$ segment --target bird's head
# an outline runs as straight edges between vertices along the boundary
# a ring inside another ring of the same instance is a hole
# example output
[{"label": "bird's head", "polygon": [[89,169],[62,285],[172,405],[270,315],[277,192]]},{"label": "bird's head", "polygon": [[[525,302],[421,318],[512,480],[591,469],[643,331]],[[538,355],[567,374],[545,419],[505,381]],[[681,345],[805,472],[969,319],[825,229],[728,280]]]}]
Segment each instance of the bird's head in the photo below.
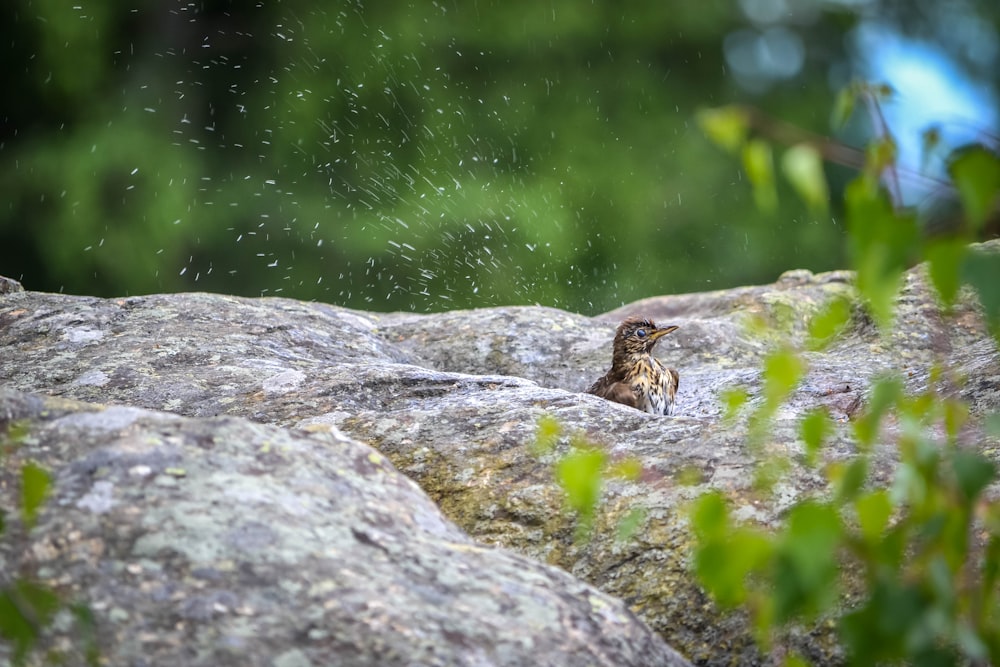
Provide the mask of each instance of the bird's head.
[{"label": "bird's head", "polygon": [[657,341],[662,337],[676,330],[677,326],[658,327],[651,320],[637,317],[629,317],[624,320],[617,329],[614,341],[614,353],[616,357],[620,357],[650,353]]}]

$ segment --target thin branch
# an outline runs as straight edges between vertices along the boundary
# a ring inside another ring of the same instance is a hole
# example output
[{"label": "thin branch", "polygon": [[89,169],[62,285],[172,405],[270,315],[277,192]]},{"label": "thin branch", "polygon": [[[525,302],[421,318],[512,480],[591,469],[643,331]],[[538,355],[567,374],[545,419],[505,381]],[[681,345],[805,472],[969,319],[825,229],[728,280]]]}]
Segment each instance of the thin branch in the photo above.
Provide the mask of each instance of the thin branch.
[{"label": "thin branch", "polygon": [[[825,161],[861,171],[866,165],[866,155],[864,151],[822,135],[814,133],[792,124],[769,116],[755,107],[743,106],[742,109],[752,129],[769,140],[786,145],[806,144],[815,149]],[[956,192],[954,185],[949,181],[897,166],[893,168],[898,192],[900,178],[909,182],[917,184],[927,190]]]}]

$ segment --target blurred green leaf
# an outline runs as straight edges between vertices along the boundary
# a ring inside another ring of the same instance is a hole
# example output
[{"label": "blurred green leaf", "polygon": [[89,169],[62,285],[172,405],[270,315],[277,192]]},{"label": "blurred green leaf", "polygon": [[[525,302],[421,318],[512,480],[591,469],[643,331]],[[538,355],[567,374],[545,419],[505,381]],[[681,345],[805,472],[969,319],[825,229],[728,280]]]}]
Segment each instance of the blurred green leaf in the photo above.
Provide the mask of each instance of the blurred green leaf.
[{"label": "blurred green leaf", "polygon": [[896,163],[898,150],[895,140],[890,136],[886,136],[872,142],[867,146],[866,155],[866,175],[869,183],[876,183],[886,169],[893,168]]},{"label": "blurred green leaf", "polygon": [[789,510],[784,533],[780,536],[774,568],[774,587],[776,620],[782,623],[800,615],[811,619],[831,608],[837,601],[837,584],[838,546],[842,535],[842,524],[837,510],[829,505],[806,500]]},{"label": "blurred green leaf", "polygon": [[0,427],[0,445],[3,445],[0,449],[0,455],[3,455],[10,446],[20,444],[30,431],[30,420],[12,420],[5,423]]},{"label": "blurred green leaf", "polygon": [[985,422],[985,427],[989,435],[996,437],[1000,437],[1000,413],[995,412],[987,415]]},{"label": "blurred green leaf", "polygon": [[811,319],[809,325],[809,348],[813,350],[820,350],[830,343],[838,334],[842,332],[851,319],[851,303],[846,297],[836,297],[829,300],[823,307],[820,312]]},{"label": "blurred green leaf", "polygon": [[883,417],[889,410],[895,407],[903,395],[903,387],[901,381],[895,376],[889,376],[878,379],[872,389],[868,406],[862,417],[854,422],[854,430],[861,446],[866,450],[870,448],[878,434],[880,424]]},{"label": "blurred green leaf", "polygon": [[544,414],[538,418],[536,429],[536,433],[534,442],[532,446],[532,453],[536,456],[541,456],[547,454],[553,450],[562,431],[562,427],[559,421],[550,415]]},{"label": "blurred green leaf", "polygon": [[55,593],[42,585],[24,580],[15,580],[12,585],[0,591],[0,636],[14,645],[14,661],[16,665],[23,662],[28,651],[37,641],[41,629],[50,623],[59,606],[59,600]]},{"label": "blurred green leaf", "polygon": [[994,337],[1000,342],[1000,253],[987,253],[980,251],[972,251],[966,258],[963,274],[965,281],[972,285],[976,290],[986,315],[987,322]]},{"label": "blurred green leaf", "polygon": [[888,494],[885,490],[879,489],[859,496],[855,499],[854,504],[862,534],[868,542],[874,544],[882,538],[893,510],[892,504]]},{"label": "blurred green leaf", "polygon": [[602,488],[602,472],[607,458],[605,453],[596,447],[575,447],[556,464],[556,477],[565,494],[569,505],[587,524],[594,517]]},{"label": "blurred green leaf", "polygon": [[848,185],[845,196],[847,208],[847,224],[853,263],[857,272],[857,288],[869,305],[876,320],[883,329],[887,329],[892,322],[895,300],[903,273],[916,253],[919,243],[919,232],[915,217],[911,214],[896,214],[883,192],[862,177]]},{"label": "blurred green leaf", "polygon": [[775,408],[786,399],[799,382],[805,372],[805,364],[802,358],[793,350],[789,348],[782,348],[769,354],[764,361],[764,391],[767,404],[773,408]]},{"label": "blurred green leaf", "polygon": [[702,109],[696,112],[695,119],[707,137],[717,145],[729,152],[734,153],[742,146],[749,132],[749,120],[745,110],[736,106],[727,106],[710,109]]},{"label": "blurred green leaf", "polygon": [[768,562],[773,552],[770,539],[759,531],[740,527],[723,536],[699,544],[695,552],[695,570],[717,603],[725,607],[731,607],[743,603],[747,598],[746,580],[749,574],[760,569]]},{"label": "blurred green leaf", "polygon": [[618,523],[616,539],[620,542],[627,542],[633,537],[642,526],[647,516],[646,512],[641,508],[632,508]]},{"label": "blurred green leaf", "polygon": [[[1000,577],[1000,535],[994,534],[990,536],[984,551],[982,572],[983,580],[982,589],[986,598],[983,603],[989,602],[991,598],[996,596],[996,585]],[[992,605],[984,604],[983,613],[990,609]]]},{"label": "blurred green leaf", "polygon": [[607,471],[607,476],[631,481],[635,481],[641,477],[643,470],[642,463],[636,457],[626,457],[609,465]]},{"label": "blurred green leaf", "polygon": [[832,423],[826,408],[814,408],[806,413],[800,423],[800,436],[805,444],[806,458],[809,465],[815,465],[818,453],[822,447],[825,440],[832,430]]},{"label": "blurred green leaf", "polygon": [[22,518],[26,526],[30,528],[35,525],[38,510],[48,495],[51,482],[48,472],[32,462],[28,462],[21,468],[21,502]]},{"label": "blurred green leaf", "polygon": [[[987,664],[989,657],[989,650],[986,644],[974,629],[965,624],[960,622],[955,626],[955,635],[958,645],[965,657],[970,658],[973,664]],[[947,658],[953,661],[955,656],[949,656]]]},{"label": "blurred green leaf", "polygon": [[76,621],[84,647],[84,657],[86,664],[92,667],[98,667],[100,664],[100,655],[97,638],[96,623],[92,610],[89,606],[82,604],[72,604],[71,609]]},{"label": "blurred green leaf", "polygon": [[752,627],[755,641],[762,650],[770,650],[774,641],[775,609],[774,596],[767,594],[756,594],[749,599],[745,606],[752,608],[753,612],[752,621]]},{"label": "blurred green leaf", "polygon": [[923,505],[927,495],[927,484],[918,466],[911,461],[904,461],[896,469],[890,489],[890,497],[894,504],[900,505],[908,503],[912,505]]},{"label": "blurred green leaf", "polygon": [[753,139],[746,143],[743,148],[742,155],[743,165],[752,186],[756,206],[760,211],[769,213],[774,211],[777,207],[777,196],[774,172],[772,150],[769,143],[760,139]]},{"label": "blurred green leaf", "polygon": [[782,169],[786,178],[801,198],[814,213],[821,213],[827,210],[829,202],[829,192],[821,155],[815,148],[807,144],[799,144],[786,150],[782,158]]},{"label": "blurred green leaf", "polygon": [[949,442],[954,443],[957,439],[962,427],[966,424],[969,415],[968,406],[965,402],[953,399],[945,399],[941,401],[941,405],[945,430]]},{"label": "blurred green leaf", "polygon": [[857,100],[858,90],[856,85],[852,84],[842,88],[838,93],[835,100],[833,110],[831,117],[831,125],[836,129],[842,128],[850,118],[853,113]]},{"label": "blurred green leaf", "polygon": [[974,230],[978,230],[984,221],[995,207],[1000,190],[1000,157],[980,144],[971,146],[956,150],[950,158],[948,168],[951,177],[957,187],[971,226]]},{"label": "blurred green leaf", "polygon": [[881,576],[871,585],[865,602],[842,617],[840,625],[841,634],[850,652],[848,664],[865,665],[876,665],[900,660],[905,654],[906,637],[917,628],[926,605],[923,597],[917,589],[903,585],[887,576]]},{"label": "blurred green leaf", "polygon": [[729,420],[734,419],[743,405],[745,405],[748,399],[748,394],[746,389],[742,387],[732,387],[726,389],[721,393],[721,397],[724,407],[724,419]]},{"label": "blurred green leaf", "polygon": [[979,495],[996,477],[996,465],[977,452],[957,448],[951,455],[951,462],[958,486],[962,493],[966,502],[971,504],[977,499]]},{"label": "blurred green leaf", "polygon": [[837,496],[838,502],[845,503],[849,502],[856,498],[863,488],[868,476],[868,463],[867,458],[862,455],[853,459],[842,468],[837,482]]},{"label": "blurred green leaf", "polygon": [[706,481],[705,471],[697,465],[686,465],[681,468],[674,477],[678,484],[685,486],[694,486]]},{"label": "blurred green leaf", "polygon": [[772,455],[758,462],[753,471],[752,485],[755,490],[762,493],[769,494],[773,491],[774,486],[785,477],[791,469],[791,462],[785,457]]},{"label": "blurred green leaf", "polygon": [[732,567],[729,545],[722,541],[711,541],[703,544],[699,544],[695,551],[694,558],[694,569],[701,583],[718,603],[724,606],[733,606],[745,599],[745,585],[743,573]]},{"label": "blurred green leaf", "polygon": [[32,623],[26,618],[8,590],[0,590],[0,637],[14,645],[14,664],[23,664],[27,652],[37,639],[38,632]]},{"label": "blurred green leaf", "polygon": [[963,261],[966,255],[967,243],[963,238],[933,238],[925,245],[925,256],[929,263],[929,272],[932,283],[945,306],[949,308],[953,305],[961,283]]},{"label": "blurred green leaf", "polygon": [[728,504],[722,494],[716,491],[710,491],[699,496],[693,504],[690,514],[692,525],[696,536],[701,540],[710,540],[723,538],[729,530],[730,524]]},{"label": "blurred green leaf", "polygon": [[796,653],[792,653],[784,657],[783,667],[810,667],[810,663],[798,654]]}]

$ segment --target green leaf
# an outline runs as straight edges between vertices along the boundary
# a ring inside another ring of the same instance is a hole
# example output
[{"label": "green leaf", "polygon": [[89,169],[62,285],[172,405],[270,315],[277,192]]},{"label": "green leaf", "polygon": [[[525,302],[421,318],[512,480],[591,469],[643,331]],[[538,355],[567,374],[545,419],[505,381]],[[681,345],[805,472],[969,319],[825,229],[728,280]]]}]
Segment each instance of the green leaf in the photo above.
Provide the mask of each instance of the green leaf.
[{"label": "green leaf", "polygon": [[767,404],[773,409],[780,405],[798,384],[805,371],[805,363],[795,351],[788,348],[783,348],[770,353],[764,360],[764,391]]},{"label": "green leaf", "polygon": [[822,566],[814,563],[818,552],[832,563],[835,556],[834,552],[842,536],[842,526],[838,510],[830,504],[813,501],[805,501],[793,507],[788,513],[783,548],[794,556],[794,560],[807,569],[818,571]]},{"label": "green leaf", "polygon": [[842,332],[851,319],[851,303],[846,297],[835,297],[827,302],[821,311],[810,320],[809,329],[809,348],[813,350],[821,350]]},{"label": "green leaf", "polygon": [[994,437],[1000,437],[1000,413],[995,412],[988,415],[985,421],[985,427],[988,434]]},{"label": "green leaf", "polygon": [[595,447],[576,447],[556,464],[556,477],[566,496],[567,502],[585,521],[589,521],[595,514],[602,486],[602,471],[606,461],[606,453]]},{"label": "green leaf", "polygon": [[728,546],[722,541],[713,541],[697,546],[694,556],[694,567],[695,573],[701,583],[719,604],[731,606],[735,606],[745,599],[744,578],[731,567],[731,563]]},{"label": "green leaf", "polygon": [[994,208],[1000,191],[1000,158],[985,147],[979,144],[955,150],[948,164],[949,174],[957,187],[972,228],[977,231]]},{"label": "green leaf", "polygon": [[713,109],[703,109],[696,112],[695,119],[707,137],[717,145],[731,153],[735,153],[743,144],[749,132],[749,120],[746,110],[736,106],[727,106]]},{"label": "green leaf", "polygon": [[981,492],[995,479],[997,470],[995,464],[976,452],[960,449],[956,449],[951,456],[951,462],[958,486],[962,493],[966,502],[970,504],[974,502]]},{"label": "green leaf", "polygon": [[805,501],[789,510],[785,531],[781,535],[776,554],[774,573],[775,614],[779,624],[800,616],[809,620],[829,610],[837,601],[837,553],[842,534],[842,524],[837,510],[832,506],[812,501]]},{"label": "green leaf", "polygon": [[734,419],[743,405],[745,405],[748,399],[748,393],[746,389],[742,387],[732,387],[724,390],[721,394],[721,398],[724,405],[724,419],[729,420]]},{"label": "green leaf", "polygon": [[632,508],[618,523],[616,539],[620,542],[626,542],[632,538],[643,524],[647,515],[645,511],[641,508]]},{"label": "green leaf", "polygon": [[849,664],[864,665],[890,664],[912,654],[906,651],[905,643],[909,634],[918,631],[926,605],[923,597],[918,590],[886,576],[881,576],[869,587],[868,596],[864,603],[842,617],[840,625],[841,634],[850,656]]},{"label": "green leaf", "polygon": [[7,449],[12,445],[20,444],[30,432],[31,426],[30,420],[14,420],[6,422],[0,426],[0,444],[4,445],[4,448],[0,450],[0,454],[3,454],[3,449]]},{"label": "green leaf", "polygon": [[866,150],[866,176],[870,182],[876,182],[885,170],[895,165],[897,159],[898,149],[895,141],[892,136],[886,136],[870,142]]},{"label": "green leaf", "polygon": [[929,241],[925,248],[925,255],[929,264],[929,272],[932,283],[946,308],[950,308],[954,304],[961,282],[963,262],[966,256],[967,244],[963,238],[936,238]]},{"label": "green leaf", "polygon": [[50,623],[52,618],[59,607],[59,599],[51,590],[39,584],[23,580],[17,580],[10,587],[0,590],[0,636],[14,645],[14,664],[22,663],[29,649],[36,643],[41,629]]},{"label": "green leaf", "polygon": [[638,480],[641,476],[643,471],[642,463],[639,459],[633,457],[629,457],[616,461],[607,468],[607,476],[632,481]]},{"label": "green leaf", "polygon": [[965,623],[961,622],[955,626],[955,634],[956,642],[965,657],[971,659],[970,664],[988,664],[989,652],[987,645],[979,635],[976,630]]},{"label": "green leaf", "polygon": [[562,431],[561,423],[555,418],[546,414],[539,417],[537,422],[535,439],[530,449],[532,454],[537,457],[543,456],[553,451],[557,443]]},{"label": "green leaf", "polygon": [[842,470],[838,480],[837,497],[840,502],[848,502],[856,498],[862,489],[867,479],[868,473],[868,463],[867,458],[862,455],[850,461]]},{"label": "green leaf", "polygon": [[[996,535],[991,535],[984,551],[982,571],[983,581],[982,588],[984,596],[994,596],[996,593],[995,586],[1000,578],[1000,536]],[[988,609],[990,605],[983,605]]]},{"label": "green leaf", "polygon": [[881,540],[893,510],[892,504],[888,494],[885,490],[880,489],[861,495],[855,500],[854,504],[862,534],[868,543],[875,544]]},{"label": "green leaf", "polygon": [[812,212],[821,213],[826,211],[829,203],[829,193],[821,156],[815,148],[807,144],[800,144],[787,149],[782,158],[782,169],[786,178]]},{"label": "green leaf", "polygon": [[37,511],[47,497],[51,483],[50,477],[47,471],[32,462],[28,462],[21,469],[21,501],[22,517],[26,526],[30,528],[34,526],[37,516]]},{"label": "green leaf", "polygon": [[967,421],[969,414],[969,407],[964,401],[952,399],[942,399],[941,404],[945,429],[949,442],[953,443],[956,441],[960,431]]},{"label": "green leaf", "polygon": [[729,531],[730,524],[728,504],[722,494],[716,491],[701,494],[693,504],[690,514],[692,526],[697,538],[703,540],[719,539]]},{"label": "green leaf", "polygon": [[853,113],[856,104],[858,92],[858,88],[854,83],[841,89],[837,95],[835,101],[831,119],[831,124],[835,129],[839,129],[843,127]]},{"label": "green leaf", "polygon": [[33,624],[23,614],[8,590],[0,590],[0,637],[14,646],[14,664],[23,664],[27,652],[37,639],[37,631]]},{"label": "green leaf", "polygon": [[21,580],[16,582],[14,589],[22,604],[27,605],[35,618],[42,625],[48,625],[60,605],[58,596],[51,590],[42,584]]},{"label": "green leaf", "polygon": [[791,463],[785,457],[777,456],[768,456],[757,464],[753,471],[752,485],[755,490],[767,494],[771,493],[775,485],[783,479],[787,478],[788,473],[791,468]]},{"label": "green leaf", "polygon": [[752,529],[742,527],[735,529],[732,533],[699,545],[695,552],[695,573],[716,602],[725,607],[732,607],[744,602],[747,598],[746,579],[750,573],[760,570],[769,560],[773,551],[770,539],[760,532]]},{"label": "green leaf", "polygon": [[96,621],[90,607],[80,603],[72,605],[70,609],[76,621],[76,625],[79,631],[84,648],[83,652],[86,664],[92,667],[98,667],[100,663],[100,653],[97,638]]},{"label": "green leaf", "polygon": [[994,337],[1000,342],[1000,253],[987,253],[979,251],[973,251],[967,256],[963,269],[964,280],[973,286],[976,290],[986,315],[987,323]]},{"label": "green leaf", "polygon": [[857,273],[857,288],[870,307],[875,320],[884,329],[888,329],[892,322],[895,300],[903,273],[919,248],[919,231],[915,216],[911,214],[896,214],[883,192],[865,178],[857,178],[849,184],[845,193],[847,226],[852,260]]},{"label": "green leaf", "polygon": [[832,430],[832,424],[827,410],[823,408],[816,408],[809,411],[800,422],[800,436],[805,444],[807,462],[811,465],[815,465],[818,453],[822,446],[824,441]]},{"label": "green leaf", "polygon": [[753,139],[745,144],[742,153],[743,165],[752,186],[756,207],[763,212],[773,212],[777,206],[777,197],[774,174],[773,160],[771,147],[767,142],[760,139]]},{"label": "green leaf", "polygon": [[866,450],[870,448],[878,434],[882,418],[889,410],[895,407],[903,395],[903,384],[895,375],[879,379],[872,389],[868,407],[862,418],[854,422],[855,434],[862,448]]}]

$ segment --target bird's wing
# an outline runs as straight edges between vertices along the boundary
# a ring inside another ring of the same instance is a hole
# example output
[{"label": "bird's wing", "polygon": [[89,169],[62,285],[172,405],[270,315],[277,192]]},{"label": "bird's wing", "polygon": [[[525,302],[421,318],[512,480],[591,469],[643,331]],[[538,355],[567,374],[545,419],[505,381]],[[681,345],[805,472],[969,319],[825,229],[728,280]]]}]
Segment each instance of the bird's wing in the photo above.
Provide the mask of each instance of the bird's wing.
[{"label": "bird's wing", "polygon": [[623,404],[634,408],[641,409],[638,404],[638,398],[635,392],[630,385],[624,382],[615,382],[602,388],[600,392],[594,392],[598,395],[608,400]]}]

